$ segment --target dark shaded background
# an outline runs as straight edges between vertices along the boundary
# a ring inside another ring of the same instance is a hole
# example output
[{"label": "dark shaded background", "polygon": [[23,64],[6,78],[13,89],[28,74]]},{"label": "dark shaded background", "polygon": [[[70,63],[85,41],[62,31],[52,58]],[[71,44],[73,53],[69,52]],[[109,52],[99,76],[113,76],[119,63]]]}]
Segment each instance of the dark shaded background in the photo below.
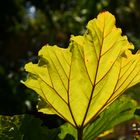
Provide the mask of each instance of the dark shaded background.
[{"label": "dark shaded background", "polygon": [[69,40],[71,34],[76,35],[83,33],[86,25],[89,20],[95,18],[99,12],[104,10],[108,10],[116,16],[117,22],[117,26],[122,28],[123,34],[127,34],[128,38],[135,46],[137,50],[140,45],[140,0],[2,0],[0,3],[0,115],[12,115],[17,114],[30,113],[43,117],[39,114],[37,114],[35,108],[37,101],[37,95],[20,83],[20,80],[26,78],[26,74],[23,68],[25,63],[29,61],[37,62],[37,53],[40,48],[47,43],[51,45],[57,44],[58,46],[67,48]]}]

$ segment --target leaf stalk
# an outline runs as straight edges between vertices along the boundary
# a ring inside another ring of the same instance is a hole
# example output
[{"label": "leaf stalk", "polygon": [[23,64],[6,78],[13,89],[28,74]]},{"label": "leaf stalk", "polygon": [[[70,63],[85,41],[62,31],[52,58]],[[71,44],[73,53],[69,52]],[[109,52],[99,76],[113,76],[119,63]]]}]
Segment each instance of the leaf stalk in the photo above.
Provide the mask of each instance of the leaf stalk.
[{"label": "leaf stalk", "polygon": [[83,128],[79,128],[77,130],[78,134],[77,137],[78,135],[78,140],[83,140]]}]

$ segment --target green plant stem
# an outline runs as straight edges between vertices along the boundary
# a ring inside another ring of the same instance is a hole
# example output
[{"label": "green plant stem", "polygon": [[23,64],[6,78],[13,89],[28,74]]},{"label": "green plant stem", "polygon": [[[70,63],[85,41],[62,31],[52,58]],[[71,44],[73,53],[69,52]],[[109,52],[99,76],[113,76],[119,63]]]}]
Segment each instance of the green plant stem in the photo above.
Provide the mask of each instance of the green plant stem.
[{"label": "green plant stem", "polygon": [[79,128],[77,129],[78,133],[78,140],[83,140],[83,128]]}]

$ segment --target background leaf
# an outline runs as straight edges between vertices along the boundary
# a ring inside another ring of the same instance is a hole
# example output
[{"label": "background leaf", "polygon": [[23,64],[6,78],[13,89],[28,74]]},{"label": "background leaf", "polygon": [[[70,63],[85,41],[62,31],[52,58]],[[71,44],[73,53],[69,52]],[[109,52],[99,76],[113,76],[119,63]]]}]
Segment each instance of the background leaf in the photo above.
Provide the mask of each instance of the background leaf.
[{"label": "background leaf", "polygon": [[84,130],[84,139],[92,140],[96,138],[100,134],[107,130],[108,130],[121,123],[134,118],[135,116],[134,114],[137,107],[137,103],[134,100],[127,96],[122,96],[116,101],[107,109],[91,124],[87,126]]},{"label": "background leaf", "polygon": [[60,128],[56,128],[50,129],[44,125],[43,124],[42,120],[41,120],[38,118],[36,118],[31,115],[16,115],[12,117],[10,116],[0,116],[0,140],[47,140],[45,139],[54,140],[59,140],[58,136],[57,136],[60,131]]}]

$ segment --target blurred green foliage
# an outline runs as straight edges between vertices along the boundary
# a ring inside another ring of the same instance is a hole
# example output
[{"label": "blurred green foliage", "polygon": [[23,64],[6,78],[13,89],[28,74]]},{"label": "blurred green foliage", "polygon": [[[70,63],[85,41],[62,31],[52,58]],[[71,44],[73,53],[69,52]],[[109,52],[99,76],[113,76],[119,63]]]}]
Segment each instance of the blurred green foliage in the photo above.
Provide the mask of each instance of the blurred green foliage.
[{"label": "blurred green foliage", "polygon": [[60,129],[58,128],[50,129],[45,126],[43,126],[43,122],[38,118],[36,118],[31,115],[16,115],[11,117],[7,116],[0,116],[0,139],[3,140],[46,140],[44,139],[49,138],[51,140],[59,140],[58,135],[59,132],[60,134]]},{"label": "blurred green foliage", "polygon": [[[136,47],[136,49],[139,49],[140,43],[140,10],[139,8],[140,4],[139,0],[98,0],[32,0],[7,0],[1,1],[0,8],[0,53],[1,51],[0,60],[0,115],[9,115],[29,113],[34,114],[34,116],[38,116],[44,120],[46,119],[43,115],[36,113],[37,96],[30,90],[24,87],[19,81],[27,76],[23,71],[23,66],[27,61],[31,61],[36,62],[38,58],[36,57],[38,51],[41,47],[47,43],[51,45],[57,44],[58,45],[65,48],[69,42],[68,41],[71,34],[76,35],[84,33],[86,23],[91,19],[93,19],[99,12],[104,10],[108,10],[116,16],[117,22],[117,26],[123,29],[123,34],[127,34],[130,40]],[[139,85],[131,89],[131,97],[138,99],[139,97],[138,93],[140,88]],[[48,120],[54,122],[46,125],[51,126],[53,123],[53,126],[62,124],[61,119],[52,118]],[[17,124],[16,126],[15,129],[19,129]],[[60,124],[57,122],[61,122]]]}]

